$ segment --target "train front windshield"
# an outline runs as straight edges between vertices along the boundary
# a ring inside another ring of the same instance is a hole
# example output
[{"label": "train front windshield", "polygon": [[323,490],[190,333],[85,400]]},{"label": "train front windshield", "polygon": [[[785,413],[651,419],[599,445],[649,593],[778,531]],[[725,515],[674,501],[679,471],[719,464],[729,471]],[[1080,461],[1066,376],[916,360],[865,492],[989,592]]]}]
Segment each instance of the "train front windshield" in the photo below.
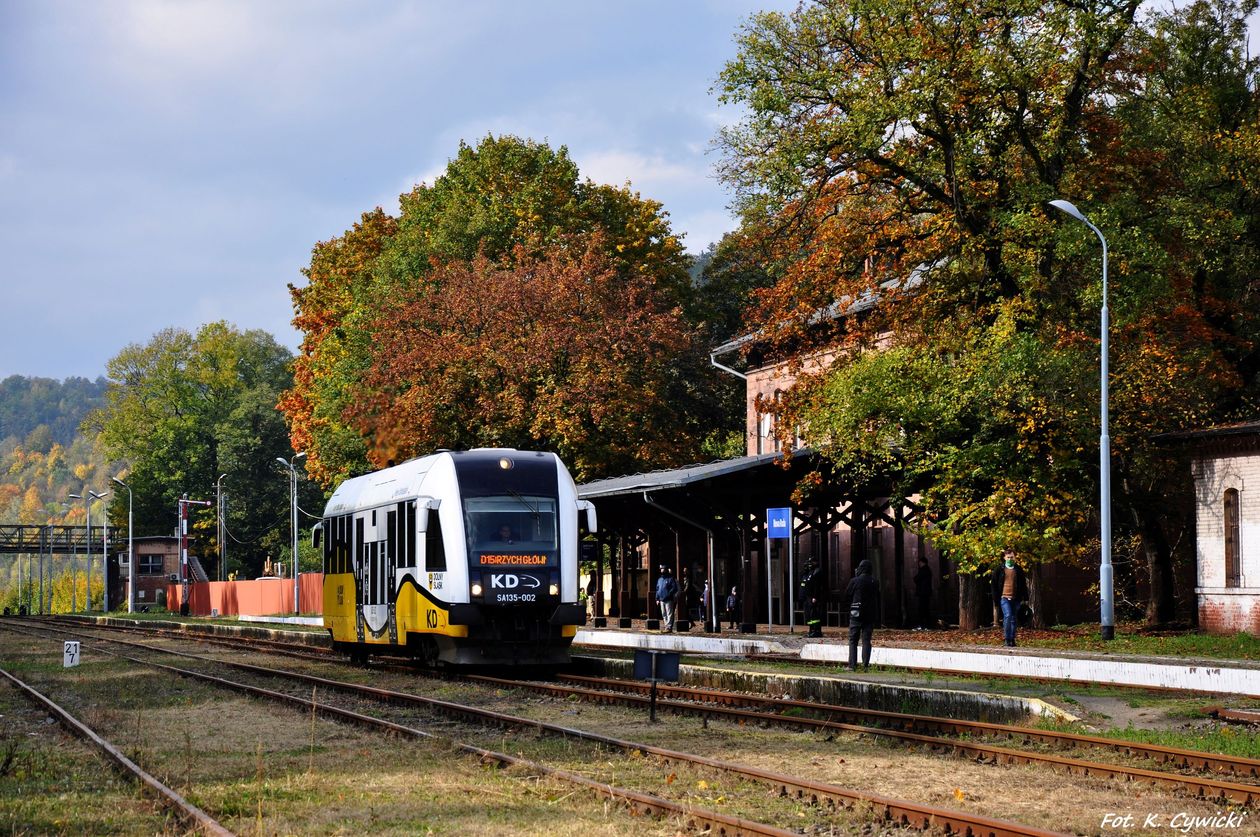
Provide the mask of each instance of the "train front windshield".
[{"label": "train front windshield", "polygon": [[468,540],[469,556],[476,562],[483,555],[516,555],[545,556],[548,564],[554,564],[558,554],[557,503],[556,498],[515,494],[506,496],[469,497],[464,500],[465,523]]}]

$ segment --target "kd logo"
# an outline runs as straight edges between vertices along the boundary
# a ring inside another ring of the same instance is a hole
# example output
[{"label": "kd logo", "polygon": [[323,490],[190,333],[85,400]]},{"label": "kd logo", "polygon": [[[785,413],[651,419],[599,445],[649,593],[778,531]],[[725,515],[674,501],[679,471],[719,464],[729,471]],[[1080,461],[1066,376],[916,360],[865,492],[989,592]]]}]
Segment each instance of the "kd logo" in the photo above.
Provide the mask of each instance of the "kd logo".
[{"label": "kd logo", "polygon": [[491,576],[491,588],[509,589],[516,588],[520,583],[519,578],[515,575],[495,574]]}]

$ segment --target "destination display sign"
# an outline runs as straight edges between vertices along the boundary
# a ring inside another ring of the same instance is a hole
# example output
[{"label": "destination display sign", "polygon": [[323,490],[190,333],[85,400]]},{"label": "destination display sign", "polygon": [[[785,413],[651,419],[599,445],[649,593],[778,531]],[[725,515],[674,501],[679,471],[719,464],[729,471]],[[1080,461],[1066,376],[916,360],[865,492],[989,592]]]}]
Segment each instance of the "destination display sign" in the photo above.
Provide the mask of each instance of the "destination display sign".
[{"label": "destination display sign", "polygon": [[545,566],[549,560],[546,554],[482,554],[479,562],[483,566],[500,566],[504,565],[523,566]]}]

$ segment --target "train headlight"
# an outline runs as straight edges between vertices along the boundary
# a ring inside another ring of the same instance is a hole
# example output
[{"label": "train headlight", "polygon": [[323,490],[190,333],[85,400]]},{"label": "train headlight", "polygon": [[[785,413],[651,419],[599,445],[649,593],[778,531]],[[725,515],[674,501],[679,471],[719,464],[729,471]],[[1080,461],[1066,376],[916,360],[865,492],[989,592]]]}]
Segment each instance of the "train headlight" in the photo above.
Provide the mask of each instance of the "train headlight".
[{"label": "train headlight", "polygon": [[552,596],[559,596],[559,584],[552,583],[549,587],[549,594]]},{"label": "train headlight", "polygon": [[478,597],[482,596],[483,592],[483,586],[479,583],[473,583],[471,586],[471,595]]}]

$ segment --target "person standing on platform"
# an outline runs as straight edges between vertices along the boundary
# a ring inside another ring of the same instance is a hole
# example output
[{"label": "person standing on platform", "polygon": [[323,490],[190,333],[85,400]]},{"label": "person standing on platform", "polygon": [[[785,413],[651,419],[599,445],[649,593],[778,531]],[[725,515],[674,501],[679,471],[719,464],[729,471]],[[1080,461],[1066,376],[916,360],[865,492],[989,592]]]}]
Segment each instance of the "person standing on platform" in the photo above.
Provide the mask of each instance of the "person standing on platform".
[{"label": "person standing on platform", "polygon": [[681,614],[685,620],[691,621],[692,593],[689,572],[688,568],[684,567],[681,571],[681,575],[678,582],[678,593],[675,608],[675,615]]},{"label": "person standing on platform", "polygon": [[812,559],[806,563],[804,575],[801,580],[800,585],[801,598],[806,622],[808,628],[807,637],[822,637],[821,625],[824,607],[822,588],[823,579],[820,567]]},{"label": "person standing on platform", "polygon": [[732,587],[730,593],[727,597],[726,602],[726,608],[727,616],[730,622],[730,629],[736,631],[740,617],[740,602],[736,587]]},{"label": "person standing on platform", "polygon": [[709,580],[707,578],[704,582],[701,598],[702,613],[701,616],[705,632],[712,632],[714,628],[714,621],[711,616],[712,594]]},{"label": "person standing on platform", "polygon": [[931,570],[925,557],[921,556],[918,559],[918,568],[914,576],[915,591],[917,604],[917,625],[916,630],[925,630],[933,627],[932,616],[932,603],[933,581]]},{"label": "person standing on platform", "polygon": [[673,632],[674,608],[678,590],[677,585],[668,567],[662,567],[656,588],[656,599],[660,608],[662,619],[661,631],[666,632]]},{"label": "person standing on platform", "polygon": [[1016,647],[1016,633],[1019,608],[1022,603],[1027,601],[1028,595],[1026,578],[1023,569],[1015,563],[1015,551],[1008,548],[1003,552],[1003,561],[993,574],[991,583],[995,607],[1000,610],[1004,633],[1004,639],[1006,647]]},{"label": "person standing on platform", "polygon": [[862,644],[864,670],[869,668],[873,628],[879,620],[880,606],[880,594],[878,583],[872,576],[873,567],[870,560],[862,560],[859,565],[856,574],[851,580],[846,591],[846,597],[849,603],[850,613],[849,636],[849,669],[855,672],[857,668],[857,650],[860,637]]}]

